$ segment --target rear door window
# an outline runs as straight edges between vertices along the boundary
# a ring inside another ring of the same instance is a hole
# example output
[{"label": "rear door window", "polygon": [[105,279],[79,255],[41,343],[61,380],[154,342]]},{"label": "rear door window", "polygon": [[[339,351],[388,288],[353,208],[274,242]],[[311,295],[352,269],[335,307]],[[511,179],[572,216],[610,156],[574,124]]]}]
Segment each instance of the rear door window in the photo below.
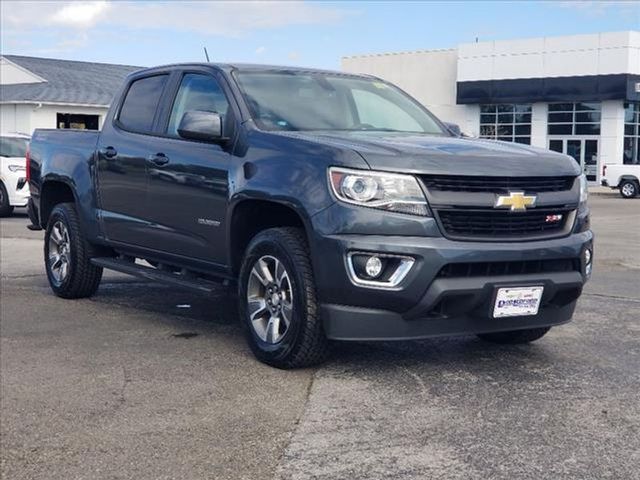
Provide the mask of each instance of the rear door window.
[{"label": "rear door window", "polygon": [[121,126],[125,129],[135,132],[148,134],[152,132],[154,119],[163,91],[169,75],[164,74],[143,78],[132,82],[127,93],[121,108],[118,120]]}]

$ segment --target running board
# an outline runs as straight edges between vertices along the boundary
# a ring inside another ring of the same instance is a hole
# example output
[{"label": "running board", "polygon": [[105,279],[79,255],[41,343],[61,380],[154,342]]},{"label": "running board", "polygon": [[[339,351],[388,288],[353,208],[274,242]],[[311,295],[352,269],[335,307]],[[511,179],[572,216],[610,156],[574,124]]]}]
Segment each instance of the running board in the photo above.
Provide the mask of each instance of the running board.
[{"label": "running board", "polygon": [[182,273],[175,273],[164,271],[158,269],[137,264],[132,261],[119,258],[109,257],[95,257],[90,260],[93,265],[131,275],[153,281],[172,285],[205,293],[210,293],[216,290],[219,290],[224,281],[217,283],[213,281],[194,276],[188,276]]}]

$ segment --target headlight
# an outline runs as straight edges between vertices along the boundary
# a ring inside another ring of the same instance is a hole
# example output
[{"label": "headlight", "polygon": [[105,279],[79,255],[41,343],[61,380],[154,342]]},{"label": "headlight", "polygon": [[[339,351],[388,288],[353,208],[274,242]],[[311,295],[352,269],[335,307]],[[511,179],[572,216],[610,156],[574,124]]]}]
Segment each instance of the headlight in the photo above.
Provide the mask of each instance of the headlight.
[{"label": "headlight", "polygon": [[588,199],[588,184],[587,179],[585,174],[583,174],[579,177],[580,185],[580,196],[579,200],[580,208],[586,208],[586,204]]},{"label": "headlight", "polygon": [[367,207],[402,213],[425,216],[430,215],[426,199],[416,177],[411,175],[395,174],[383,172],[344,169],[332,167],[329,171],[330,184],[333,192],[338,199],[344,202]]},{"label": "headlight", "polygon": [[9,165],[8,168],[11,172],[19,172],[26,171],[26,167],[21,165]]}]

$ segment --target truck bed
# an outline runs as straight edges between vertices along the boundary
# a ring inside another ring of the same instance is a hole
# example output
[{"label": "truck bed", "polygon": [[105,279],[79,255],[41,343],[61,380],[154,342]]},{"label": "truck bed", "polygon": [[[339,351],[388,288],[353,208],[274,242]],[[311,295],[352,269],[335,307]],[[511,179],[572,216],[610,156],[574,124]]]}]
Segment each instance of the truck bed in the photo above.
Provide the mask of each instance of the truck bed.
[{"label": "truck bed", "polygon": [[57,174],[73,172],[78,164],[87,165],[94,155],[100,132],[96,131],[82,130],[48,129],[36,129],[30,143],[31,181],[38,187],[43,175],[50,173]]},{"label": "truck bed", "polygon": [[60,156],[66,157],[66,161],[75,160],[86,160],[93,156],[96,147],[100,132],[89,130],[57,129],[36,129],[31,140],[30,147],[30,151],[31,161],[40,164],[44,158],[49,161],[60,160]]},{"label": "truck bed", "polygon": [[[85,130],[49,129],[36,129],[30,143],[29,164],[31,196],[38,211],[40,198],[43,192],[41,188],[46,179],[61,183],[71,184],[81,182],[85,189],[92,187],[91,167],[100,132]],[[74,189],[82,204],[81,211],[88,207],[88,200],[83,203],[81,199],[87,200],[92,197],[81,189]],[[91,215],[88,209],[82,213]]]}]

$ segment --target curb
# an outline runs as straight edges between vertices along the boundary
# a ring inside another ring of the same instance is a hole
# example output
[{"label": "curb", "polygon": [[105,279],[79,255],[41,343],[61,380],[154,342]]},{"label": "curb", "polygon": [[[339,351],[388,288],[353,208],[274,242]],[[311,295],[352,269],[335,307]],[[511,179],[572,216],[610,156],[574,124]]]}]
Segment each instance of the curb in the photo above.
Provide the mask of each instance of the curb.
[{"label": "curb", "polygon": [[619,193],[617,189],[611,189],[604,187],[596,187],[598,188],[589,189],[589,196],[614,196],[619,195]]},{"label": "curb", "polygon": [[589,196],[609,197],[610,196],[619,196],[616,191],[612,191],[614,192],[589,192]]}]

